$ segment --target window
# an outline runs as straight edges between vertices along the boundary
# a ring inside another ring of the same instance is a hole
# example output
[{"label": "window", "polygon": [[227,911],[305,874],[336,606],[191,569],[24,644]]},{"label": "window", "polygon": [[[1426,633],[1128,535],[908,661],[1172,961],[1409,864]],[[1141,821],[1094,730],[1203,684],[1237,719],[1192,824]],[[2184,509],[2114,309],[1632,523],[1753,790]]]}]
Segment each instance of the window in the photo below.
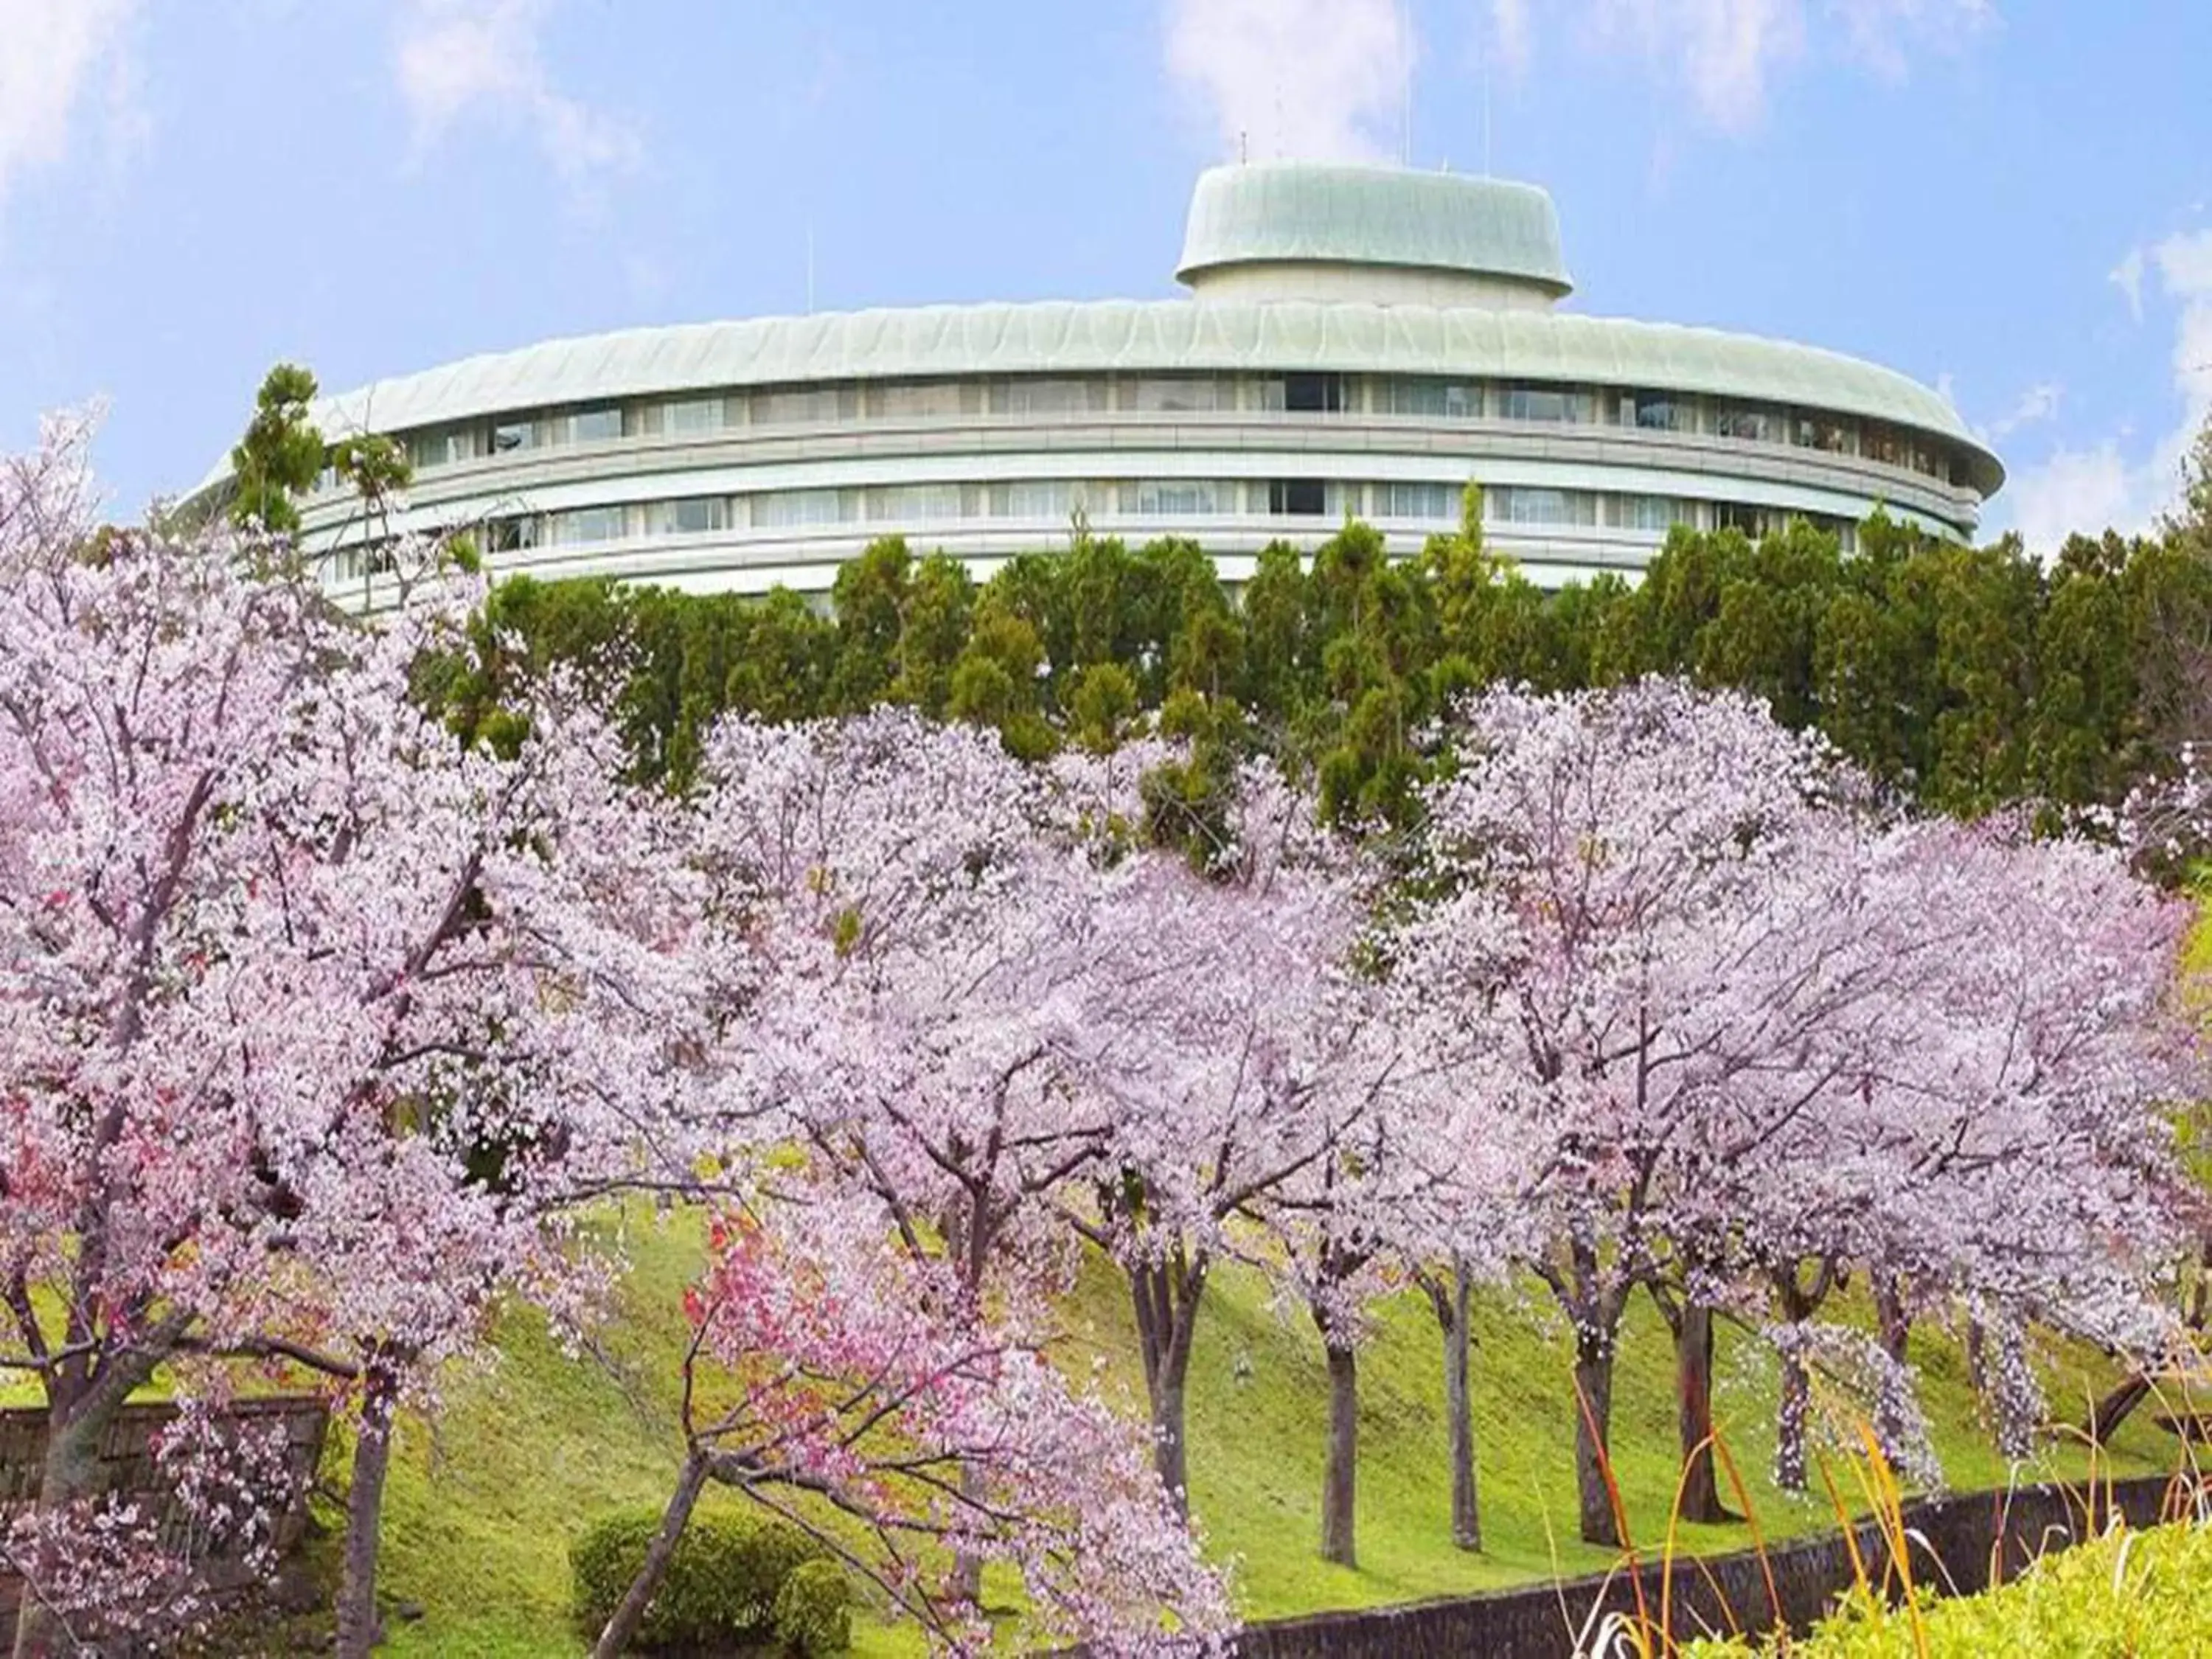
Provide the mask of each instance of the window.
[{"label": "window", "polygon": [[1589,492],[1523,487],[1507,487],[1491,490],[1485,495],[1488,517],[1501,522],[1533,525],[1594,526],[1596,521],[1596,497]]},{"label": "window", "polygon": [[1516,421],[1556,422],[1586,422],[1590,419],[1593,404],[1592,394],[1575,390],[1550,387],[1516,386],[1506,389],[1504,402],[1504,418]]},{"label": "window", "polygon": [[866,411],[870,419],[941,419],[981,412],[982,383],[972,380],[878,384],[866,388]]},{"label": "window", "polygon": [[1462,419],[1480,416],[1482,408],[1481,387],[1478,385],[1431,379],[1392,379],[1376,383],[1376,413],[1405,416]]},{"label": "window", "polygon": [[484,538],[488,551],[495,554],[520,551],[540,545],[543,537],[543,522],[534,516],[490,519],[484,526]]},{"label": "window", "polygon": [[1024,378],[994,382],[990,386],[990,413],[1003,416],[1072,416],[1105,410],[1109,404],[1109,385],[1104,380]]},{"label": "window", "polygon": [[1067,481],[1039,480],[994,484],[990,489],[989,508],[992,516],[1059,520],[1065,520],[1073,512],[1078,493]]},{"label": "window", "polygon": [[1341,376],[1331,374],[1293,374],[1284,377],[1284,407],[1291,412],[1339,412],[1344,408],[1344,388]]},{"label": "window", "polygon": [[404,443],[410,465],[417,471],[442,466],[474,459],[477,453],[477,431],[472,426],[433,429],[409,434]]},{"label": "window", "polygon": [[1457,518],[1458,489],[1444,483],[1393,482],[1375,486],[1378,517],[1450,521]]},{"label": "window", "polygon": [[1686,431],[1695,429],[1694,406],[1687,401],[1666,393],[1638,392],[1624,393],[1620,399],[1620,423],[1642,429],[1664,431]]},{"label": "window", "polygon": [[705,434],[719,430],[727,423],[725,400],[719,397],[676,401],[665,406],[665,429],[672,435],[687,435]]},{"label": "window", "polygon": [[1115,385],[1115,406],[1121,410],[1142,412],[1200,412],[1235,408],[1233,392],[1225,392],[1222,381],[1203,377],[1121,379]]},{"label": "window", "polygon": [[867,492],[867,518],[871,522],[920,523],[957,519],[963,516],[963,488],[956,483],[877,487]]},{"label": "window", "polygon": [[605,543],[623,540],[627,533],[627,510],[620,507],[600,507],[572,510],[550,515],[550,540],[556,544],[566,545]]},{"label": "window", "polygon": [[1715,530],[1736,530],[1750,538],[1757,539],[1780,531],[1785,516],[1774,510],[1748,504],[1721,502],[1714,505]]},{"label": "window", "polygon": [[1863,429],[1862,453],[1884,465],[1899,466],[1905,465],[1905,447],[1900,434],[1892,428],[1870,422]]},{"label": "window", "polygon": [[580,444],[593,444],[619,440],[623,434],[623,415],[619,406],[609,405],[578,410],[567,417],[567,441]]},{"label": "window", "polygon": [[854,420],[859,415],[860,398],[857,387],[847,386],[807,387],[755,392],[751,396],[751,418],[754,424],[769,425],[823,424]]},{"label": "window", "polygon": [[516,417],[496,422],[491,428],[491,453],[502,453],[534,447],[538,441],[535,425],[530,419]]},{"label": "window", "polygon": [[1149,516],[1213,515],[1234,511],[1236,484],[1216,480],[1144,480],[1121,485],[1117,495],[1121,513]]},{"label": "window", "polygon": [[653,535],[696,535],[722,531],[728,526],[727,500],[719,496],[702,496],[660,501],[651,504],[647,512],[647,533]]},{"label": "window", "polygon": [[1269,514],[1279,516],[1323,516],[1328,511],[1328,490],[1324,481],[1311,479],[1276,480],[1269,484]]},{"label": "window", "polygon": [[1796,446],[1834,453],[1849,453],[1855,448],[1855,432],[1847,423],[1826,416],[1800,413],[1790,423],[1790,441]]},{"label": "window", "polygon": [[1782,437],[1778,417],[1771,410],[1741,408],[1723,408],[1716,412],[1714,431],[1721,437],[1743,441],[1763,442],[1779,442]]},{"label": "window", "polygon": [[1663,533],[1677,524],[1695,527],[1698,520],[1695,503],[1667,497],[1646,495],[1620,495],[1607,498],[1607,522],[1610,527]]},{"label": "window", "polygon": [[856,490],[819,489],[769,492],[753,497],[751,521],[755,527],[785,528],[832,525],[854,520],[858,516]]}]

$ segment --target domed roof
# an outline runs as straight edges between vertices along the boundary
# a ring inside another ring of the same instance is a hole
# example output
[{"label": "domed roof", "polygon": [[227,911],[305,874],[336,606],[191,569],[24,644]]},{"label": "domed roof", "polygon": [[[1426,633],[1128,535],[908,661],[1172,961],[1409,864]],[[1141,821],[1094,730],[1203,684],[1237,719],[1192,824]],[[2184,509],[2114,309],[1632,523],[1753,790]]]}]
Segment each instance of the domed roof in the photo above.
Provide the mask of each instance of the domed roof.
[{"label": "domed roof", "polygon": [[1370,265],[1444,271],[1527,283],[1557,299],[1573,288],[1562,257],[1557,216],[1548,193],[1532,185],[1476,177],[1364,166],[1271,163],[1218,167],[1200,176],[1190,208],[1178,279],[1189,284],[1207,271],[1228,266],[1285,263]]}]

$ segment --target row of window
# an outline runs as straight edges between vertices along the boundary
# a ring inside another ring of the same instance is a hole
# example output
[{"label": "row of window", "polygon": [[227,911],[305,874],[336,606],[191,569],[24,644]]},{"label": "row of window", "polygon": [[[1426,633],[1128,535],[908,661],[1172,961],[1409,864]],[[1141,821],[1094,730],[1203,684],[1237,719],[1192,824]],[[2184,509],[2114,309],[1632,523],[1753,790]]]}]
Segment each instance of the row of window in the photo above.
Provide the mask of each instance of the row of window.
[{"label": "row of window", "polygon": [[[702,536],[733,531],[791,531],[851,526],[890,533],[967,521],[1007,520],[1059,525],[1079,511],[1098,519],[1279,517],[1335,520],[1355,515],[1383,523],[1454,524],[1460,518],[1462,489],[1455,484],[1424,482],[1345,483],[1316,479],[1272,480],[1161,479],[1102,481],[1045,480],[988,484],[946,483],[774,491],[731,496],[701,496],[498,518],[489,526],[492,551],[507,552],[542,546],[585,546],[672,536]],[[1762,508],[1645,495],[1512,486],[1490,489],[1484,495],[1486,520],[1501,526],[1606,528],[1662,535],[1673,526],[1739,528],[1755,537],[1779,527],[1788,515]]]},{"label": "row of window", "polygon": [[649,438],[706,437],[734,428],[803,427],[868,422],[999,417],[1020,420],[1134,413],[1287,412],[1569,425],[1611,425],[1864,457],[1930,477],[1964,483],[1963,463],[1918,433],[1852,417],[1655,391],[1487,383],[1436,377],[1378,377],[1316,373],[1261,376],[1226,375],[1047,377],[830,384],[586,405],[417,430],[404,436],[416,470],[432,470],[494,454]]}]

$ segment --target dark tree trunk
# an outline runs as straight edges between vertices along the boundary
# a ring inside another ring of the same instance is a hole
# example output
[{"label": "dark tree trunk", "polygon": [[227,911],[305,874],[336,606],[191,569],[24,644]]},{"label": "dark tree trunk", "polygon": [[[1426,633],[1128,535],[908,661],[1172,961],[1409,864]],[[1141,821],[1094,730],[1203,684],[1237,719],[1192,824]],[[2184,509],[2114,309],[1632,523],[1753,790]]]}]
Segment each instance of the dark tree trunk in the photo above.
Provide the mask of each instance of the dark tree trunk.
[{"label": "dark tree trunk", "polygon": [[1130,1269],[1129,1278],[1154,1437],[1155,1468],[1179,1516],[1188,1519],[1186,1423],[1186,1388],[1192,1340],[1206,1269],[1203,1261],[1193,1266],[1178,1255],[1164,1262],[1142,1265]]},{"label": "dark tree trunk", "polygon": [[1970,1385],[1978,1397],[1985,1397],[1988,1392],[1986,1361],[1986,1332],[1980,1320],[1970,1316],[1967,1321],[1965,1341],[1965,1357]]},{"label": "dark tree trunk", "polygon": [[1356,1565],[1356,1490],[1358,1411],[1357,1354],[1352,1347],[1331,1346],[1325,1351],[1329,1384],[1329,1430],[1323,1493],[1322,1553],[1324,1559],[1348,1567]]},{"label": "dark tree trunk", "polygon": [[1911,1316],[1906,1309],[1902,1277],[1894,1273],[1877,1271],[1873,1276],[1873,1291],[1880,1332],[1880,1340],[1886,1353],[1895,1363],[1902,1366],[1907,1360]]},{"label": "dark tree trunk", "polygon": [[600,1633],[592,1650],[592,1659],[618,1659],[629,1648],[660,1583],[708,1475],[709,1462],[705,1454],[695,1449],[686,1460],[640,1571]]},{"label": "dark tree trunk", "polygon": [[1574,1379],[1577,1394],[1576,1439],[1580,1534],[1585,1542],[1617,1548],[1624,1543],[1614,1512],[1610,1479],[1608,1446],[1611,1397],[1614,1360],[1610,1334],[1585,1330],[1577,1339]]},{"label": "dark tree trunk", "polygon": [[1781,1359],[1781,1381],[1774,1475],[1777,1486],[1786,1492],[1803,1492],[1807,1486],[1807,1437],[1810,1397],[1810,1379],[1802,1356],[1793,1348],[1784,1351]]},{"label": "dark tree trunk", "polygon": [[1682,1462],[1678,1512],[1683,1520],[1712,1525],[1738,1520],[1722,1503],[1717,1479],[1711,1400],[1714,1335],[1711,1310],[1702,1304],[1688,1300],[1681,1307],[1674,1331],[1679,1436]]},{"label": "dark tree trunk", "polygon": [[2148,1376],[2137,1372],[2130,1375],[2094,1403],[2085,1431],[2094,1445],[2104,1446],[2153,1390]]},{"label": "dark tree trunk", "polygon": [[[981,1557],[971,1551],[957,1552],[948,1586],[951,1599],[974,1607],[980,1604],[983,1562]],[[980,1500],[983,1493],[981,1477],[972,1465],[963,1462],[960,1469],[958,1486],[963,1497],[971,1502]]]},{"label": "dark tree trunk", "polygon": [[[49,1406],[49,1429],[38,1498],[38,1508],[48,1513],[63,1510],[91,1499],[97,1490],[99,1447],[106,1425],[113,1413],[91,1410],[88,1401],[64,1396]],[[81,1648],[60,1619],[39,1598],[33,1584],[26,1584],[18,1614],[13,1650],[15,1659],[72,1659]]]},{"label": "dark tree trunk", "polygon": [[347,1527],[337,1613],[336,1650],[340,1659],[368,1659],[380,1638],[376,1605],[376,1577],[380,1535],[381,1500],[388,1469],[398,1389],[397,1378],[390,1370],[373,1360],[364,1369],[363,1395],[359,1431],[347,1502]]},{"label": "dark tree trunk", "polygon": [[1476,1553],[1482,1549],[1470,1389],[1469,1277],[1463,1265],[1455,1263],[1449,1286],[1425,1277],[1443,1336],[1444,1383],[1451,1460],[1451,1531],[1455,1547]]}]

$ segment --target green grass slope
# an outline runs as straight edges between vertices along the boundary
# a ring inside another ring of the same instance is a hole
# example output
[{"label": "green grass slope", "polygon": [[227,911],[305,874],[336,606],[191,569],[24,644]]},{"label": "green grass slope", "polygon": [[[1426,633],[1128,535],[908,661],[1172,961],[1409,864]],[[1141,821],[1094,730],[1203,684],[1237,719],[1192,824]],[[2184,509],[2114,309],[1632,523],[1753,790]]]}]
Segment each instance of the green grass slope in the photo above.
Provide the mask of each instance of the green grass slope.
[{"label": "green grass slope", "polygon": [[[1325,1391],[1320,1350],[1304,1318],[1279,1314],[1258,1275],[1231,1268],[1211,1286],[1193,1362],[1190,1401],[1194,1504],[1211,1555],[1232,1567],[1241,1604],[1253,1618],[1384,1603],[1603,1570],[1613,1558],[1576,1541],[1567,1349],[1541,1301],[1499,1293],[1485,1308],[1474,1393],[1487,1552],[1471,1557],[1450,1546],[1439,1341],[1426,1305],[1409,1296],[1387,1305],[1363,1360],[1358,1571],[1328,1566],[1316,1558]],[[588,1518],[611,1506],[660,1501],[674,1473],[680,1291],[697,1258],[693,1231],[644,1222],[629,1229],[633,1270],[621,1291],[620,1316],[592,1356],[565,1353],[527,1314],[504,1322],[495,1364],[453,1377],[437,1419],[407,1423],[389,1486],[383,1577],[388,1597],[421,1607],[420,1620],[392,1625],[393,1653],[493,1659],[580,1652],[568,1620],[567,1541]],[[1670,1355],[1662,1324],[1641,1304],[1631,1316],[1616,1392],[1615,1462],[1636,1541],[1655,1547],[1664,1536],[1676,1472]],[[1788,1499],[1768,1483],[1776,1374],[1750,1337],[1723,1329],[1717,1368],[1720,1426],[1745,1477],[1761,1531],[1770,1537],[1830,1524],[1827,1499]],[[2002,1485],[2008,1470],[1978,1426],[1957,1348],[1930,1336],[1917,1350],[1946,1472],[1954,1486]],[[1102,1363],[1104,1384],[1134,1413],[1141,1396],[1127,1313],[1114,1273],[1094,1262],[1069,1304],[1071,1367]],[[2108,1451],[2118,1473],[2154,1473],[2173,1467],[2174,1443],[2140,1419]],[[2051,1379],[2056,1396],[2075,1401],[2107,1379],[2102,1370],[2069,1354]],[[917,1650],[912,1632],[862,1624],[860,1651],[882,1656]],[[1735,1527],[1684,1528],[1687,1547],[1737,1548],[1749,1534]],[[2083,1457],[2063,1451],[2025,1476],[2079,1478]]]}]

